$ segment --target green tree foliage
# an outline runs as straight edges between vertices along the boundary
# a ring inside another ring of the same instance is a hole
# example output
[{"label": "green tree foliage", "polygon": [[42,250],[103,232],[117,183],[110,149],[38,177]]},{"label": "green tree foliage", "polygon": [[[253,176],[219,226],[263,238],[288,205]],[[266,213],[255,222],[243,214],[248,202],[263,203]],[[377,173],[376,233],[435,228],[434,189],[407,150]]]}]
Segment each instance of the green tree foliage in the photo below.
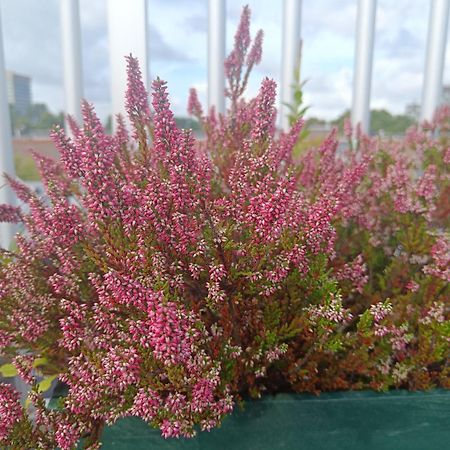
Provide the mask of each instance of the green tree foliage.
[{"label": "green tree foliage", "polygon": [[64,117],[62,112],[55,114],[49,111],[47,105],[42,103],[38,103],[30,106],[26,114],[24,115],[17,112],[14,106],[10,106],[11,121],[13,134],[22,136],[27,135],[40,134],[47,135],[49,130],[53,128],[55,125],[64,126]]},{"label": "green tree foliage", "polygon": [[[406,115],[394,115],[384,109],[379,110],[371,110],[370,127],[370,132],[373,134],[377,134],[382,133],[386,135],[403,135],[407,129],[414,124],[414,120],[410,117]],[[350,117],[350,112],[351,111],[347,110],[331,123],[338,127],[342,132],[345,119]]]}]

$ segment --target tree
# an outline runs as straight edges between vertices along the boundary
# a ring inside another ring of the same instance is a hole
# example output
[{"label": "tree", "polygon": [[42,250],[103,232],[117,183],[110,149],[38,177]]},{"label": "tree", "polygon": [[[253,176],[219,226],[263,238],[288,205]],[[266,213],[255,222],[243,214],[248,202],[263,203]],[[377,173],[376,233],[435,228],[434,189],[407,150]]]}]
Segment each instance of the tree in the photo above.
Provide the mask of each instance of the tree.
[{"label": "tree", "polygon": [[[402,135],[410,126],[414,124],[414,119],[406,115],[394,115],[384,109],[380,110],[376,109],[371,111],[370,122],[370,133],[375,134],[382,133],[386,135]],[[333,125],[338,127],[341,132],[343,129],[344,121],[348,118],[350,118],[350,112],[348,109],[338,117],[338,118],[331,122]]]}]

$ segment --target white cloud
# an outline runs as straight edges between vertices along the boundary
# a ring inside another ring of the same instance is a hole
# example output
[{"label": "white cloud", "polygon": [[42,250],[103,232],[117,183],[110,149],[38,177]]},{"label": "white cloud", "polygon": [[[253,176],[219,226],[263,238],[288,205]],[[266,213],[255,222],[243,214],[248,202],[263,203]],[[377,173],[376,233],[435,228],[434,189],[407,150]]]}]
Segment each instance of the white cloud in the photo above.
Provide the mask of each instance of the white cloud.
[{"label": "white cloud", "polygon": [[[309,80],[305,88],[305,101],[312,106],[308,114],[332,119],[350,106],[352,81],[356,10],[357,0],[317,0],[303,3],[302,19],[303,55],[302,76]],[[378,0],[371,107],[388,109],[394,112],[402,112],[407,103],[420,100],[428,22],[429,4],[428,0]],[[150,71],[153,77],[157,75],[168,81],[172,102],[177,114],[184,114],[189,87],[195,85],[202,87],[200,97],[206,100],[207,56],[207,0],[149,0]],[[54,111],[63,108],[62,76],[58,0],[0,0],[2,16],[6,63],[9,68],[33,77],[33,93],[36,101],[46,101]],[[101,116],[105,117],[109,109],[109,70],[106,14],[107,0],[80,0],[83,41],[83,56],[86,97],[97,105]],[[265,32],[263,60],[250,81],[248,93],[255,94],[264,75],[279,80],[282,24],[282,2],[271,0],[251,0],[245,1],[227,0],[227,49],[231,49],[235,29],[243,3],[249,3],[252,10],[252,34],[261,27]],[[450,47],[447,46],[444,82],[450,82]]]}]

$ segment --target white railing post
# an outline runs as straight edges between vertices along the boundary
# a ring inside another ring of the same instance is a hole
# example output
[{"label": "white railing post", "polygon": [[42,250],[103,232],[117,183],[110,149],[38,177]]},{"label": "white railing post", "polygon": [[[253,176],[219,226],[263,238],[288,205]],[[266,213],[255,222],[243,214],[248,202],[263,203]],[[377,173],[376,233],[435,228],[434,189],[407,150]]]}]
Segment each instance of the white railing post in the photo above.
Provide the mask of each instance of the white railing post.
[{"label": "white railing post", "polygon": [[375,26],[376,8],[377,4],[376,0],[358,0],[355,46],[354,76],[353,83],[353,97],[351,118],[353,126],[360,124],[362,132],[369,132],[370,126],[370,106],[371,84],[373,55]]},{"label": "white railing post", "polygon": [[[15,176],[14,160],[12,144],[11,125],[6,84],[4,56],[2,28],[1,23],[1,16],[0,19],[0,204],[5,204],[15,205],[15,196],[5,181],[3,174],[7,173],[12,176]],[[7,223],[0,223],[0,247],[9,249],[15,229],[14,225]]]},{"label": "white railing post", "polygon": [[283,23],[282,46],[282,64],[281,77],[280,96],[281,100],[280,111],[280,121],[281,127],[285,132],[289,127],[289,110],[286,104],[292,104],[293,98],[293,86],[295,79],[295,72],[299,63],[301,47],[301,12],[302,0],[284,0],[283,5]]},{"label": "white railing post", "polygon": [[422,92],[421,120],[432,120],[436,109],[440,104],[442,93],[442,84],[447,36],[449,9],[450,0],[432,0],[430,10],[424,76],[424,80]]},{"label": "white railing post", "polygon": [[147,5],[146,0],[132,0],[128,1],[120,0],[108,0],[108,24],[111,85],[111,97],[113,120],[115,115],[121,113],[126,120],[125,95],[127,85],[126,66],[125,56],[131,54],[139,60],[142,76],[147,89],[149,86],[148,63],[149,56],[148,47],[147,18]]},{"label": "white railing post", "polygon": [[65,113],[73,116],[78,121],[82,120],[80,103],[83,96],[82,52],[81,51],[81,33],[79,7],[79,0],[60,0],[60,9],[63,55],[64,79]]},{"label": "white railing post", "polygon": [[208,3],[208,108],[214,107],[217,113],[224,113],[225,109],[225,99],[224,95],[225,83],[224,70],[225,48],[226,22],[226,5],[225,0],[209,0]]}]

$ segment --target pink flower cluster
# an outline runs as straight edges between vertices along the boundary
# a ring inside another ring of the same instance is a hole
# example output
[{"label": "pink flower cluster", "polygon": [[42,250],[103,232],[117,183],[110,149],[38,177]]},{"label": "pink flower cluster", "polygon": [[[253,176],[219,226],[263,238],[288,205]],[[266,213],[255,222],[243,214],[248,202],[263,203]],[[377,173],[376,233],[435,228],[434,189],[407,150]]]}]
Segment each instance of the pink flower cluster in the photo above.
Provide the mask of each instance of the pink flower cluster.
[{"label": "pink flower cluster", "polygon": [[0,384],[0,442],[4,443],[12,431],[14,425],[23,419],[23,412],[18,393],[12,386],[4,384]]},{"label": "pink flower cluster", "polygon": [[363,261],[363,256],[360,254],[351,262],[344,265],[340,270],[336,272],[336,278],[339,280],[347,280],[351,281],[356,291],[361,294],[363,293],[363,289],[368,280],[367,270],[367,266]]}]

